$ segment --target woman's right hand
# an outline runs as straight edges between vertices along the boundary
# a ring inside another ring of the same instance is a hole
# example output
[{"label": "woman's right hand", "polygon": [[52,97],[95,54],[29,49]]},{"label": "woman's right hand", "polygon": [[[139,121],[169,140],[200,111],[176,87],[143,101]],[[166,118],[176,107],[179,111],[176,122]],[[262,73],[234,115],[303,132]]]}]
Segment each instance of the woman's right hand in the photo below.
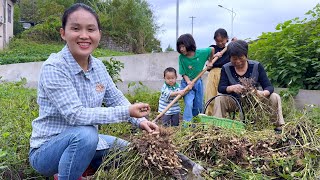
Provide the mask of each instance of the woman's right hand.
[{"label": "woman's right hand", "polygon": [[136,103],[131,105],[130,104],[129,109],[130,117],[140,118],[143,117],[147,116],[150,112],[150,108],[149,104],[143,103]]},{"label": "woman's right hand", "polygon": [[238,84],[234,85],[229,86],[232,93],[233,92],[237,94],[239,94],[243,92],[244,88],[242,85]]}]

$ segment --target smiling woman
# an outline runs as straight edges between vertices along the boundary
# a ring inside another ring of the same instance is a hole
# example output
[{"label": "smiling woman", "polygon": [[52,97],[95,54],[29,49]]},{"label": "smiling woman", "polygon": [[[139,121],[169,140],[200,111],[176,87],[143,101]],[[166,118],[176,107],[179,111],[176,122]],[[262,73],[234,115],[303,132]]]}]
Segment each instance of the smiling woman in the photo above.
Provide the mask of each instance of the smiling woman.
[{"label": "smiling woman", "polygon": [[[70,51],[75,59],[79,64],[83,70],[88,71],[88,60],[89,56],[98,45],[101,38],[100,26],[100,22],[96,14],[91,12],[92,10],[85,7],[73,12],[72,13],[73,9],[69,9],[62,18],[62,28],[60,29],[60,33],[63,40],[65,40],[68,46]],[[96,19],[96,21],[92,21],[92,19]]]},{"label": "smiling woman", "polygon": [[[129,122],[149,132],[158,131],[158,126],[144,118],[150,111],[149,105],[144,103],[139,103],[131,105],[122,93],[117,89],[103,63],[99,60],[90,55],[97,47],[101,37],[100,30],[100,22],[96,13],[89,6],[79,3],[73,5],[65,11],[62,20],[62,27],[60,30],[61,37],[66,41],[66,46],[59,52],[55,54],[51,54],[47,61],[44,62],[40,73],[37,101],[39,105],[39,117],[32,121],[32,132],[30,144],[31,147],[29,155],[30,162],[33,168],[44,176],[51,176],[58,173],[58,180],[71,179],[78,179],[89,165],[94,171],[98,168],[102,161],[102,157],[114,149],[123,149],[129,142],[109,135],[98,134],[97,125],[124,122]],[[103,102],[106,107],[101,107]]]}]

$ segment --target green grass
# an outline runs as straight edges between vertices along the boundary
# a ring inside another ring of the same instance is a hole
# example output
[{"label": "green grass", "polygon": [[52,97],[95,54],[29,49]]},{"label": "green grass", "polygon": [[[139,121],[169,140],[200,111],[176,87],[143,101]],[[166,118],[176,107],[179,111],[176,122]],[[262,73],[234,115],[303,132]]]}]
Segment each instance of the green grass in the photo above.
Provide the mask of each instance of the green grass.
[{"label": "green grass", "polygon": [[[2,51],[0,51],[0,65],[18,63],[44,61],[48,58],[51,53],[55,53],[60,51],[64,46],[63,42],[59,43],[55,42],[49,42],[45,44],[42,44],[38,42],[34,42],[29,40],[19,39],[13,39],[10,43],[9,47],[6,49]],[[96,57],[119,56],[131,54],[132,53],[125,52],[121,52],[109,50],[107,49],[97,48],[92,54]]]},{"label": "green grass", "polygon": [[18,174],[25,177],[32,176],[37,175],[31,168],[28,163],[29,138],[30,138],[32,128],[31,127],[31,121],[38,116],[38,107],[36,103],[36,90],[23,88],[26,81],[24,80],[17,83],[6,83],[0,84],[0,121],[1,125],[0,132],[0,179],[17,179]]}]

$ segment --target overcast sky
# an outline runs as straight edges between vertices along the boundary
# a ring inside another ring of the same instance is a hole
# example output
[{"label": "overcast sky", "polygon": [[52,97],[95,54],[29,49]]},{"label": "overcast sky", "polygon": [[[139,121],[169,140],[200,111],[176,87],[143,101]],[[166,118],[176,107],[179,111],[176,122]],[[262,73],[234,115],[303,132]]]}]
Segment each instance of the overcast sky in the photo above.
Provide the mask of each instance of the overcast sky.
[{"label": "overcast sky", "polygon": [[[239,39],[255,39],[264,32],[274,32],[276,25],[285,21],[297,17],[304,18],[307,11],[313,9],[320,0],[179,0],[179,35],[192,32],[191,17],[194,16],[193,33],[198,49],[199,48],[207,47],[214,43],[213,38],[214,31],[219,28],[225,28],[230,36],[231,36],[231,12],[218,6],[221,5],[229,10],[233,10],[236,14],[233,23],[233,35]],[[161,26],[160,30],[157,35],[158,38],[161,42],[161,46],[164,50],[170,44],[175,50],[176,42],[176,0],[147,0],[151,6],[155,14],[157,23]]]}]

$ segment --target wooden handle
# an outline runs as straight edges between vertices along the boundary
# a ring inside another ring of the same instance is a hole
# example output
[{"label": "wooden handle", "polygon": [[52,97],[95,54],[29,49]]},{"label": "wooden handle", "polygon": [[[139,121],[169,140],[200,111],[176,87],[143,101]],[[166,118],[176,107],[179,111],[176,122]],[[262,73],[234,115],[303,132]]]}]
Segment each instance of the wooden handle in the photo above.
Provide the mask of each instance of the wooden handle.
[{"label": "wooden handle", "polygon": [[[178,95],[174,98],[170,104],[168,104],[166,108],[151,122],[156,122],[158,120],[171,108],[173,104],[177,102],[182,96],[182,95],[178,94],[180,95]],[[193,85],[194,85],[194,84],[209,68],[207,67],[204,69],[191,81]],[[189,91],[191,90],[189,89],[187,85],[184,89],[185,92],[183,96]],[[227,51],[227,47],[226,47],[220,52],[223,54]],[[219,57],[215,57],[212,61],[216,61]]]}]

